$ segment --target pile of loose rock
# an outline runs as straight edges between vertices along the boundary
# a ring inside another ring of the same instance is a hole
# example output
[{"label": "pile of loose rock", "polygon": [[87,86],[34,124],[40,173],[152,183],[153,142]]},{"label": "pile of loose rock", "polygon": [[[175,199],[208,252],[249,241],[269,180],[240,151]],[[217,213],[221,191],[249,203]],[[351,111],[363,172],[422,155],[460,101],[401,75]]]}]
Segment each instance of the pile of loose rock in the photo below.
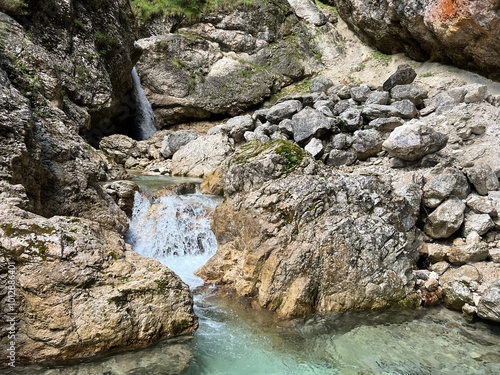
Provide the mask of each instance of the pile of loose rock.
[{"label": "pile of loose rock", "polygon": [[427,88],[414,81],[416,74],[409,66],[401,66],[381,87],[375,88],[362,85],[336,85],[328,78],[320,77],[313,80],[309,92],[291,95],[280,99],[271,107],[233,118],[208,130],[207,134],[199,135],[190,130],[159,132],[147,141],[136,142],[117,135],[104,139],[100,147],[116,161],[127,167],[149,168],[160,172],[201,177],[215,170],[239,147],[249,142],[266,142],[274,140],[292,140],[322,164],[351,173],[386,176],[392,179],[394,188],[399,190],[412,205],[410,223],[421,229],[420,270],[415,271],[416,284],[424,305],[432,305],[443,301],[447,307],[463,311],[469,317],[477,316],[500,322],[500,193],[499,189],[500,159],[499,139],[500,133],[499,97],[489,94],[487,85],[471,84],[442,89],[430,98]]}]

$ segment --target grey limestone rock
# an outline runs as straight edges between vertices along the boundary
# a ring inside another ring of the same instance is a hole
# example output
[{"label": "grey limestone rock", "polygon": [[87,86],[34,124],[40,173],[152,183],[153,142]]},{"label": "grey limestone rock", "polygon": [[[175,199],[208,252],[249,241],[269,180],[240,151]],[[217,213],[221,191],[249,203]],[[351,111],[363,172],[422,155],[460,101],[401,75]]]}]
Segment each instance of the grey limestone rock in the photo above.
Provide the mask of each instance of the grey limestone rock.
[{"label": "grey limestone rock", "polygon": [[344,132],[353,132],[359,129],[363,124],[363,118],[360,110],[354,107],[350,107],[341,113],[339,117],[342,121],[340,124],[340,129]]},{"label": "grey limestone rock", "polygon": [[376,156],[382,149],[383,139],[381,135],[377,130],[373,129],[368,129],[366,130],[359,130],[355,131],[353,135],[353,140],[352,147],[356,152],[358,160],[365,160],[372,156]]},{"label": "grey limestone rock", "polygon": [[477,315],[481,318],[489,320],[496,322],[500,322],[500,282],[498,281],[490,286],[482,295],[477,306]]},{"label": "grey limestone rock", "polygon": [[375,91],[370,93],[366,99],[365,103],[366,105],[370,104],[374,104],[387,105],[389,102],[390,96],[388,92],[386,91]]},{"label": "grey limestone rock", "polygon": [[418,122],[410,122],[397,128],[392,131],[389,137],[383,144],[383,149],[387,151],[392,156],[408,161],[412,161],[417,160],[428,154],[436,152],[445,147],[448,139],[447,135],[436,131],[424,123]]},{"label": "grey limestone rock", "polygon": [[400,126],[404,124],[404,120],[399,117],[388,117],[384,118],[377,118],[369,122],[368,126],[369,126],[377,130],[384,132],[389,132]]},{"label": "grey limestone rock", "polygon": [[318,159],[322,154],[324,150],[324,146],[322,141],[321,140],[316,138],[312,138],[304,148],[305,150],[311,154],[314,158]]},{"label": "grey limestone rock", "polygon": [[371,89],[366,85],[362,85],[360,86],[356,86],[351,88],[350,90],[351,94],[351,98],[358,102],[365,102],[370,94],[371,94]]},{"label": "grey limestone rock", "polygon": [[313,108],[307,107],[293,116],[292,119],[293,137],[295,142],[302,143],[313,137],[320,137],[328,132],[332,127],[332,121],[328,118]]},{"label": "grey limestone rock", "polygon": [[491,218],[488,214],[469,214],[465,216],[465,218],[463,231],[463,235],[466,236],[472,232],[476,232],[480,235],[484,235],[491,229],[495,227],[495,225]]},{"label": "grey limestone rock", "polygon": [[461,199],[465,199],[470,192],[468,181],[464,174],[456,168],[434,168],[430,173],[425,176],[425,183],[423,189],[423,202],[427,207],[434,208],[438,206],[443,200],[451,196],[455,196]]},{"label": "grey limestone rock", "polygon": [[422,105],[423,99],[427,98],[428,92],[422,85],[414,83],[410,83],[412,84],[394,86],[390,91],[390,95],[392,99],[398,101],[406,99],[411,101],[416,105]]},{"label": "grey limestone rock", "polygon": [[310,87],[310,91],[314,93],[325,93],[334,85],[331,79],[327,77],[322,76],[314,78],[311,82]]},{"label": "grey limestone rock", "polygon": [[436,239],[441,238],[448,238],[460,228],[464,219],[465,205],[459,198],[451,197],[440,205],[427,217],[427,221],[424,227],[425,233],[431,237]]},{"label": "grey limestone rock", "polygon": [[182,147],[192,141],[196,139],[198,136],[196,132],[191,130],[180,130],[166,135],[163,140],[160,152],[164,158],[170,158]]},{"label": "grey limestone rock", "polygon": [[499,189],[500,185],[497,175],[494,172],[490,165],[481,163],[480,163],[470,168],[466,168],[466,174],[469,180],[472,184],[476,190],[478,194],[483,195],[487,195],[489,191],[494,191]]},{"label": "grey limestone rock", "polygon": [[355,163],[357,159],[357,157],[355,153],[354,152],[334,149],[335,150],[331,150],[326,161],[326,164],[332,166],[351,165]]},{"label": "grey limestone rock", "polygon": [[290,118],[295,114],[300,111],[303,107],[302,103],[297,100],[289,100],[276,104],[267,110],[266,119],[272,123],[276,123],[276,124],[285,119]]},{"label": "grey limestone rock", "polygon": [[398,66],[396,71],[383,83],[383,88],[385,91],[389,91],[393,88],[398,85],[403,85],[412,83],[416,77],[416,71],[408,65],[404,64]]}]

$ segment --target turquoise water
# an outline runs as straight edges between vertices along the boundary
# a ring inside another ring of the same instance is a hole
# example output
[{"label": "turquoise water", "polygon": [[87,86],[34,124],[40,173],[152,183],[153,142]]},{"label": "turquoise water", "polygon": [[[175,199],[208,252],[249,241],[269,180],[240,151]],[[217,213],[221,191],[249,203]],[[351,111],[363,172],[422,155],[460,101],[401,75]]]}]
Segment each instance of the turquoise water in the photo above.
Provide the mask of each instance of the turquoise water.
[{"label": "turquoise water", "polygon": [[500,375],[500,326],[490,325],[481,322],[467,323],[460,314],[439,308],[415,311],[403,310],[376,312],[334,314],[293,321],[279,321],[270,312],[252,309],[247,302],[219,297],[216,287],[204,285],[202,280],[192,274],[194,270],[205,263],[216,250],[217,245],[209,224],[212,212],[221,199],[199,194],[180,196],[161,196],[150,198],[137,194],[128,240],[139,253],[156,258],[174,270],[191,287],[195,300],[195,312],[199,316],[200,328],[193,336],[164,342],[144,350],[122,353],[77,365],[47,368],[34,367],[5,372],[6,374],[81,375],[271,375],[315,375],[350,374],[365,375],[377,374],[422,375],[448,374],[453,375]]}]

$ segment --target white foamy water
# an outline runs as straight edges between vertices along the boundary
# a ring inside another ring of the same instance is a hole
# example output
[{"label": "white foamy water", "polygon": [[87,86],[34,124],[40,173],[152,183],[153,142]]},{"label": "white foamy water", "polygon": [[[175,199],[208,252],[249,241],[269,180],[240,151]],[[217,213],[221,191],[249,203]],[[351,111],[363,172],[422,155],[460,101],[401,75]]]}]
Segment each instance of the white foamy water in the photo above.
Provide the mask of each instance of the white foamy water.
[{"label": "white foamy water", "polygon": [[127,242],[133,246],[134,250],[143,255],[159,260],[171,269],[192,288],[203,285],[203,281],[192,273],[203,264],[217,251],[217,242],[215,236],[210,227],[211,216],[220,199],[200,194],[180,195],[172,195],[150,199],[136,191],[133,212],[127,237]]}]

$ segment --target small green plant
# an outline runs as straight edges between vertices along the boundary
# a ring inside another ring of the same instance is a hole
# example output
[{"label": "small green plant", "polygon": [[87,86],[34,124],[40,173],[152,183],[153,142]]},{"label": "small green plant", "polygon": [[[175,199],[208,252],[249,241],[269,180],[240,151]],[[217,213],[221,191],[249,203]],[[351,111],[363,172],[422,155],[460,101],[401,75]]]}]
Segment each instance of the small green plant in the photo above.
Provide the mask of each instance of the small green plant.
[{"label": "small green plant", "polygon": [[422,78],[432,77],[436,75],[436,73],[432,72],[426,72],[422,74],[419,76]]},{"label": "small green plant", "polygon": [[321,9],[325,10],[335,16],[339,16],[337,9],[333,6],[326,4],[320,1],[316,1],[316,5]]},{"label": "small green plant", "polygon": [[285,172],[291,171],[292,170],[299,165],[300,165],[304,157],[304,150],[300,147],[294,143],[290,141],[278,141],[278,144],[274,150],[274,151],[284,159],[284,162],[281,169]]},{"label": "small green plant", "polygon": [[179,16],[187,18],[193,18],[203,13],[223,8],[234,7],[240,5],[249,5],[253,4],[253,0],[207,0],[203,1],[195,0],[130,0],[131,7],[136,17],[144,21],[148,20],[156,16],[161,15],[168,17],[171,16]]},{"label": "small green plant", "polygon": [[78,18],[75,18],[74,20],[74,24],[76,28],[80,30],[84,30],[84,24],[82,20]]},{"label": "small green plant", "polygon": [[371,57],[380,62],[387,64],[391,61],[392,57],[389,55],[383,54],[382,52],[375,50],[371,52]]},{"label": "small green plant", "polygon": [[118,40],[113,36],[107,33],[102,32],[98,31],[95,35],[95,43],[99,51],[99,54],[104,55],[106,55],[112,52],[119,44]]}]

